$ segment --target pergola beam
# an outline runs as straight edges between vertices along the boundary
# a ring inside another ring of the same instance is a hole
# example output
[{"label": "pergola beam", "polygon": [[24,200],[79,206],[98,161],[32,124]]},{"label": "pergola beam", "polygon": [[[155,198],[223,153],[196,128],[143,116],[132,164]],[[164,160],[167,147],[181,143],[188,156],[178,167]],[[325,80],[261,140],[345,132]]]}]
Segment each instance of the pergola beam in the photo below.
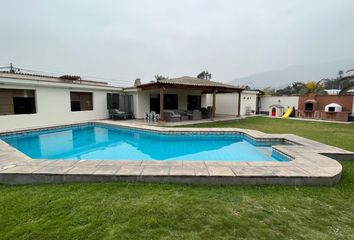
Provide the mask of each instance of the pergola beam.
[{"label": "pergola beam", "polygon": [[229,93],[238,92],[242,91],[242,89],[234,88],[218,87],[200,86],[183,85],[177,84],[167,84],[159,83],[156,83],[152,84],[148,84],[139,86],[137,87],[143,90],[148,90],[159,89],[162,87],[165,89],[172,89],[191,90],[197,90],[202,91],[203,94],[214,93],[212,92],[216,89],[218,93]]},{"label": "pergola beam", "polygon": [[160,87],[160,120],[163,121],[164,121],[164,90],[166,90],[162,87]]},{"label": "pergola beam", "polygon": [[215,116],[216,106],[216,89],[214,89],[213,92],[212,107],[211,119],[214,120]]},{"label": "pergola beam", "polygon": [[241,103],[241,92],[242,91],[238,92],[238,110],[237,108],[238,117],[242,115],[240,115]]}]

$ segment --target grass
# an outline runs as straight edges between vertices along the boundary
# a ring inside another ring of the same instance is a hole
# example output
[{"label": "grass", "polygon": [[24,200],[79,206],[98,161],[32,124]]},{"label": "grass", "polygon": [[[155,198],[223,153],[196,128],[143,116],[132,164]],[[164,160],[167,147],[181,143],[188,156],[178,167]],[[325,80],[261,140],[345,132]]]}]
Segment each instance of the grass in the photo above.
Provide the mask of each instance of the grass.
[{"label": "grass", "polygon": [[207,123],[190,125],[187,127],[203,127],[242,128],[257,130],[268,133],[291,133],[311,139],[327,144],[345,149],[354,152],[354,124],[349,124],[326,122],[291,120],[277,119],[265,117],[252,117],[242,120]]},{"label": "grass", "polygon": [[[343,162],[344,171],[341,182],[334,187],[251,186],[203,186],[168,184],[112,183],[14,186],[0,185],[0,239],[236,239],[354,239],[354,161]],[[349,125],[330,123],[318,123],[256,117],[242,120],[200,125],[195,127],[233,127],[257,129],[265,132],[292,133],[354,151],[354,125]]]}]

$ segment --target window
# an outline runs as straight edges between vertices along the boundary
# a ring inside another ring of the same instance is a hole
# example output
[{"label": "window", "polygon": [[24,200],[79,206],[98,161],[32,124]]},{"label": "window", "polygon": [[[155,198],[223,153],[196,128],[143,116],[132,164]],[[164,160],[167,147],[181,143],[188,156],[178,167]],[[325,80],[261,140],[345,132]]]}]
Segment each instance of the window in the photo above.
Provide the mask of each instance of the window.
[{"label": "window", "polygon": [[4,115],[25,114],[31,114],[36,113],[35,91],[33,90],[19,89],[0,89],[0,115]]},{"label": "window", "polygon": [[[176,94],[164,94],[164,108],[165,110],[178,109],[178,95]],[[150,111],[155,111],[156,113],[160,113],[160,95],[158,94],[151,94],[150,97]]]},{"label": "window", "polygon": [[178,109],[178,95],[176,94],[165,94],[164,97],[164,109]]},{"label": "window", "polygon": [[92,93],[88,92],[70,92],[71,107],[71,111],[86,111],[93,110],[93,100]]},{"label": "window", "polygon": [[335,112],[335,107],[329,107],[328,110],[330,112]]},{"label": "window", "polygon": [[187,110],[190,110],[201,109],[201,96],[193,96],[189,95],[188,97],[187,95]]},{"label": "window", "polygon": [[119,94],[109,93],[107,93],[107,109],[119,109]]}]

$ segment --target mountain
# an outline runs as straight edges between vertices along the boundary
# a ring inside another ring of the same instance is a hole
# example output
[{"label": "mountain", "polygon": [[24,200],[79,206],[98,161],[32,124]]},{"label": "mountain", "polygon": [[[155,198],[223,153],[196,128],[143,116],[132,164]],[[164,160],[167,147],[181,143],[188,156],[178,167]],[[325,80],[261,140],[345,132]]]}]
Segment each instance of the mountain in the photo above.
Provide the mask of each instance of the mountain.
[{"label": "mountain", "polygon": [[283,69],[271,71],[263,72],[259,72],[251,75],[247,77],[237,78],[229,82],[229,84],[236,85],[248,85],[252,87],[259,88],[261,89],[270,86],[276,88],[284,87],[288,84],[298,81],[305,82],[309,80],[318,81],[324,78],[329,78],[337,76],[339,70],[345,70],[354,68],[354,59],[341,60],[318,64],[313,64],[295,65],[287,67]]}]

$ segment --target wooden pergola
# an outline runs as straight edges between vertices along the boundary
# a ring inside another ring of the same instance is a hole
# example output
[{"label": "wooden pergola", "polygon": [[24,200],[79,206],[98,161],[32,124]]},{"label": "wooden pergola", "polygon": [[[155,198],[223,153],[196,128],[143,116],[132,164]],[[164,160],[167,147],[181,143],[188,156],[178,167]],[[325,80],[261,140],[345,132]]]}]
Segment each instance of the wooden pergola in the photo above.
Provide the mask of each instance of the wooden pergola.
[{"label": "wooden pergola", "polygon": [[239,94],[244,90],[243,88],[218,82],[190,77],[182,77],[180,78],[160,80],[156,82],[153,82],[136,86],[143,90],[150,90],[159,89],[160,101],[160,120],[164,122],[164,98],[165,90],[168,89],[191,90],[200,90],[204,94],[213,94],[212,107],[212,111],[211,118],[214,119],[215,115],[216,98],[216,94],[221,93],[233,93],[238,92],[238,107],[237,111],[240,116],[241,94]]}]

